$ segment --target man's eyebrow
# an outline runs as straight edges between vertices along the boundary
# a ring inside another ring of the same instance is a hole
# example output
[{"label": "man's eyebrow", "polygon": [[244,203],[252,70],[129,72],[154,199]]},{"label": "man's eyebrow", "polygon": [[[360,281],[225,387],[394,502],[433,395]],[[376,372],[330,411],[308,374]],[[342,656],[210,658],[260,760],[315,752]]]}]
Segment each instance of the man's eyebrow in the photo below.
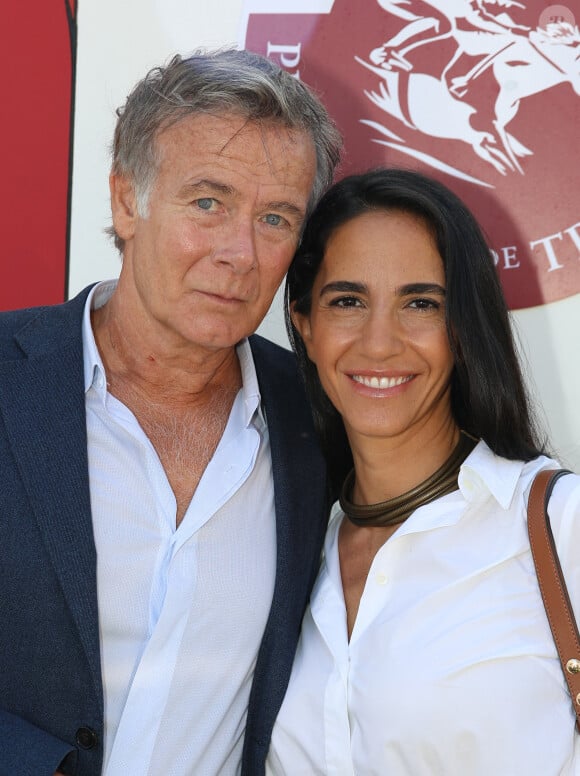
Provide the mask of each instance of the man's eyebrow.
[{"label": "man's eyebrow", "polygon": [[185,196],[193,196],[204,193],[217,193],[226,196],[234,195],[237,191],[231,186],[221,182],[210,179],[201,179],[186,183],[181,189],[181,194]]},{"label": "man's eyebrow", "polygon": [[297,217],[299,219],[303,219],[305,216],[305,209],[300,207],[294,203],[284,200],[280,201],[272,201],[265,204],[264,209],[267,210],[282,211],[289,215]]}]

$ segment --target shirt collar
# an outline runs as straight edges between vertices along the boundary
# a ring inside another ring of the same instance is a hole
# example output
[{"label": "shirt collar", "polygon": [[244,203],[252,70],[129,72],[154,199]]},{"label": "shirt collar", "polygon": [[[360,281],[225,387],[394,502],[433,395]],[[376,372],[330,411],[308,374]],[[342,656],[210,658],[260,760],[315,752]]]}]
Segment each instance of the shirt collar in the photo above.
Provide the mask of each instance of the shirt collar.
[{"label": "shirt collar", "polygon": [[[459,492],[467,504],[483,502],[490,494],[505,511],[510,508],[520,476],[525,464],[522,460],[510,460],[494,454],[484,441],[480,441],[461,465],[458,480]],[[448,505],[438,504],[438,499],[430,508],[428,504],[425,511],[419,510],[399,528],[398,534],[439,526],[442,520],[454,522],[460,518],[464,510],[449,510]],[[343,513],[337,501],[331,510],[330,524],[340,522]],[[453,493],[444,498],[453,499]],[[456,490],[455,497],[460,498]]]},{"label": "shirt collar", "polygon": [[461,466],[458,480],[458,484],[464,498],[470,503],[491,494],[503,509],[509,509],[515,493],[518,481],[525,463],[520,460],[509,460],[493,453],[484,441],[480,441]]},{"label": "shirt collar", "polygon": [[265,425],[265,420],[262,409],[261,402],[261,398],[257,375],[249,341],[246,337],[237,345],[236,350],[240,364],[242,379],[242,396],[244,403],[246,428],[250,425],[254,418],[259,419],[259,425]]},{"label": "shirt collar", "polygon": [[[90,291],[85,304],[82,328],[84,378],[85,395],[92,386],[104,402],[106,396],[106,375],[103,363],[98,350],[91,325],[91,310],[101,308],[111,297],[117,285],[118,280],[107,280],[99,283]],[[244,421],[247,428],[256,417],[258,427],[266,424],[261,405],[261,398],[257,375],[249,341],[246,337],[236,346],[236,350],[240,364],[242,380],[242,395],[244,410]]]},{"label": "shirt collar", "polygon": [[92,328],[91,319],[91,310],[101,308],[111,297],[117,285],[118,280],[107,280],[99,283],[93,287],[88,296],[85,304],[82,328],[84,383],[85,395],[93,385],[104,401],[106,393],[106,376],[103,364],[97,347]]}]

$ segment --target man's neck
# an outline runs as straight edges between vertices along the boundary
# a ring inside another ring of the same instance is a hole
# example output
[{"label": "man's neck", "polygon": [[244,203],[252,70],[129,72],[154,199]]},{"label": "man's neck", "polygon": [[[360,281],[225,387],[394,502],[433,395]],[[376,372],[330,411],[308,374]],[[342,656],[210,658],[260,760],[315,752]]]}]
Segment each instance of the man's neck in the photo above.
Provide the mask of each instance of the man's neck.
[{"label": "man's neck", "polygon": [[153,338],[140,326],[135,324],[132,316],[126,316],[114,293],[110,300],[102,307],[92,311],[91,320],[95,340],[103,362],[110,392],[116,394],[115,386],[128,385],[151,400],[180,405],[204,404],[210,391],[226,387],[237,392],[241,384],[241,371],[235,347],[213,350],[190,346],[171,347],[159,337]]}]

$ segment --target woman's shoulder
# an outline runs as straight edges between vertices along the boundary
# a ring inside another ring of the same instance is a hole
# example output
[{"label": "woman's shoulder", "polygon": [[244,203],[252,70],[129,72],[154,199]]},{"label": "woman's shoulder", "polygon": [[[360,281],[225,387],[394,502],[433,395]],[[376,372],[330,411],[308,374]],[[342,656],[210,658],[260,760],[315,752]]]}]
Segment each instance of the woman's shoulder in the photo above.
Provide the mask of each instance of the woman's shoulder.
[{"label": "woman's shoulder", "polygon": [[[580,475],[572,471],[568,471],[568,473],[559,477],[554,486],[550,497],[548,510],[552,523],[552,527],[555,533],[559,530],[564,520],[571,520],[576,523],[576,530],[580,532]],[[545,470],[566,470],[565,466],[555,459],[544,456],[539,457],[525,463],[519,478],[525,483],[526,502],[533,482],[537,474]]]},{"label": "woman's shoulder", "polygon": [[580,475],[570,472],[557,480],[550,497],[548,507],[552,528],[555,538],[562,533],[571,540],[575,535],[576,543],[576,554],[579,560],[578,547],[580,547]]},{"label": "woman's shoulder", "polygon": [[[508,508],[519,509],[526,511],[529,493],[535,478],[541,471],[563,469],[562,464],[557,460],[546,455],[540,455],[528,461],[517,459],[506,458],[490,449],[482,439],[465,461],[465,466],[479,473],[490,485],[500,483],[504,488],[496,487],[498,491],[503,489],[504,501],[509,496],[509,502]],[[558,482],[554,492],[558,491],[560,497],[566,501],[570,498],[573,502],[577,499],[580,488],[580,476],[572,473],[561,478]],[[564,488],[561,484],[564,480],[568,480]]]},{"label": "woman's shoulder", "polygon": [[530,488],[536,475],[545,470],[563,470],[568,472],[557,479],[551,495],[550,505],[556,507],[558,511],[574,512],[580,516],[580,475],[572,471],[555,459],[545,456],[540,456],[524,464],[521,477],[526,480]]},{"label": "woman's shoulder", "polygon": [[[580,475],[571,472],[560,477],[555,484],[548,503],[548,513],[550,520],[550,524],[564,578],[565,579],[577,622],[580,622]],[[541,469],[547,469],[562,468],[557,461],[546,459],[547,463]]]}]

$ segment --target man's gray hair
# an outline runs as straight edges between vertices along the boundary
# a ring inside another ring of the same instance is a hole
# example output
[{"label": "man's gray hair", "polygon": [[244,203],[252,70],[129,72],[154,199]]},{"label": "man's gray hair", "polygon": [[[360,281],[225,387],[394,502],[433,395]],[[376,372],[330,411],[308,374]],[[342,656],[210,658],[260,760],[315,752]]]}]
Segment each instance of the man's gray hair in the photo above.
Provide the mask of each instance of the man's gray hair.
[{"label": "man's gray hair", "polygon": [[[319,99],[309,87],[263,56],[245,50],[224,49],[213,52],[197,51],[188,57],[174,56],[166,66],[154,68],[131,91],[124,106],[118,109],[112,152],[112,173],[127,176],[134,183],[139,213],[145,217],[150,192],[157,172],[158,160],[156,141],[159,132],[188,116],[207,113],[231,114],[257,122],[278,123],[287,128],[305,132],[311,136],[316,151],[317,165],[316,176],[308,205],[309,211],[332,182],[334,171],[339,160],[342,140],[337,128]],[[110,228],[116,247],[122,252],[125,242]]]}]

